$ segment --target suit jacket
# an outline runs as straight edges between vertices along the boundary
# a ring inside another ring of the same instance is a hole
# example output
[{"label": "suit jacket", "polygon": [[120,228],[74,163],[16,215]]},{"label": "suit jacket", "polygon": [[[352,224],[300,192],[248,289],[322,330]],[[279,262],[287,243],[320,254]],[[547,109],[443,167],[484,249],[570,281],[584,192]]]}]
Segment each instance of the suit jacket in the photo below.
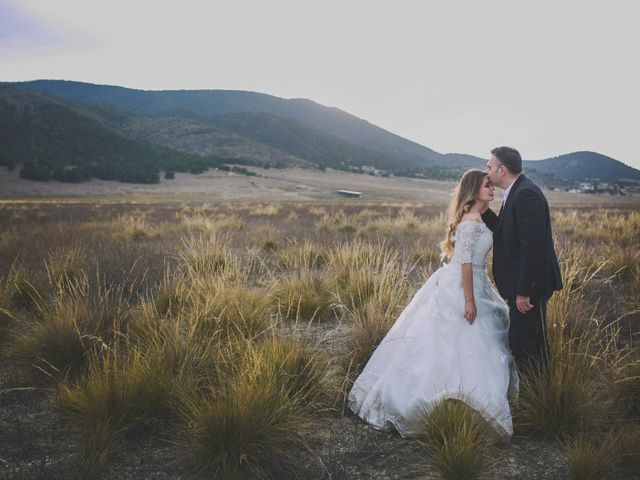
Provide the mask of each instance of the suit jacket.
[{"label": "suit jacket", "polygon": [[482,216],[483,221],[492,230],[494,239],[493,252],[493,273],[497,288],[502,297],[509,300],[515,299],[516,295],[528,296],[535,299],[550,298],[553,292],[562,289],[562,280],[553,242],[549,209],[547,201],[539,187],[522,173],[515,181],[499,216],[489,209]]}]

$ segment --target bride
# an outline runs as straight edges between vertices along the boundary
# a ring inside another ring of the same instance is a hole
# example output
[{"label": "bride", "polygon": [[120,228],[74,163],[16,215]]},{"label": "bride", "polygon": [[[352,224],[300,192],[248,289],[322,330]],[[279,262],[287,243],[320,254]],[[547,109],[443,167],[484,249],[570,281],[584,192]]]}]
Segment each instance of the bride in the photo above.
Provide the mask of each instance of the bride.
[{"label": "bride", "polygon": [[486,257],[492,245],[492,234],[482,221],[480,213],[494,197],[493,188],[485,172],[473,169],[466,172],[454,190],[449,208],[448,223],[445,240],[441,244],[442,256],[450,261],[432,274],[407,305],[375,351],[351,389],[348,399],[350,409],[374,427],[387,430],[395,427],[403,437],[418,435],[421,429],[420,417],[445,399],[461,400],[477,411],[506,438],[510,438],[513,431],[508,399],[518,393],[518,377],[507,341],[509,324],[508,307],[490,283],[486,270]]}]

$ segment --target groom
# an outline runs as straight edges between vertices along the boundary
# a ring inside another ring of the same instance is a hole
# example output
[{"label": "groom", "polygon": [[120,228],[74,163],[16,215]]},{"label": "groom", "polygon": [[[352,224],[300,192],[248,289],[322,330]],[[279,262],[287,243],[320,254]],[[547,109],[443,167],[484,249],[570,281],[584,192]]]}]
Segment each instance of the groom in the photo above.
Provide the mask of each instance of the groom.
[{"label": "groom", "polygon": [[548,344],[546,336],[546,303],[554,291],[560,290],[562,286],[560,271],[554,249],[548,203],[540,188],[522,173],[522,160],[518,151],[510,147],[502,146],[493,149],[486,167],[487,174],[493,185],[504,190],[502,206],[498,215],[488,208],[482,215],[483,222],[492,230],[494,239],[493,262],[493,275],[499,292],[509,305],[510,313],[509,343],[520,372],[529,368],[540,369],[548,360]]}]

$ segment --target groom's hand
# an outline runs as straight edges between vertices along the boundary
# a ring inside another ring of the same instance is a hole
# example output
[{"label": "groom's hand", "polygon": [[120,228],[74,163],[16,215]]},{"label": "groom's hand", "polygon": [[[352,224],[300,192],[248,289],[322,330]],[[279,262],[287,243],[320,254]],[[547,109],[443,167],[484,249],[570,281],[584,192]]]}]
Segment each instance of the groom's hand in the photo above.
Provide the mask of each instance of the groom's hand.
[{"label": "groom's hand", "polygon": [[519,312],[523,314],[527,313],[527,312],[533,308],[533,306],[530,302],[530,297],[528,296],[517,295],[516,300],[516,306]]}]

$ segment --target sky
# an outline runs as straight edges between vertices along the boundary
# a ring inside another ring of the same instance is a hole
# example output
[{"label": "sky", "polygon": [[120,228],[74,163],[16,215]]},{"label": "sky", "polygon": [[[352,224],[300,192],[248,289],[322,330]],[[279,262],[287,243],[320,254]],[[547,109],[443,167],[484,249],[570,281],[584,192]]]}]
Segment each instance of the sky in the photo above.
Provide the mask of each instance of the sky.
[{"label": "sky", "polygon": [[514,145],[526,159],[540,159],[580,150],[597,151],[640,169],[640,153],[636,142],[640,128],[640,31],[637,24],[640,5],[633,0],[535,0],[434,1],[428,0],[320,0],[257,0],[160,2],[147,0],[0,0],[0,81],[63,79],[144,89],[224,89],[256,91],[286,98],[307,98],[325,105],[339,108],[404,137],[438,151],[466,153],[486,158],[490,149],[498,145]]}]

